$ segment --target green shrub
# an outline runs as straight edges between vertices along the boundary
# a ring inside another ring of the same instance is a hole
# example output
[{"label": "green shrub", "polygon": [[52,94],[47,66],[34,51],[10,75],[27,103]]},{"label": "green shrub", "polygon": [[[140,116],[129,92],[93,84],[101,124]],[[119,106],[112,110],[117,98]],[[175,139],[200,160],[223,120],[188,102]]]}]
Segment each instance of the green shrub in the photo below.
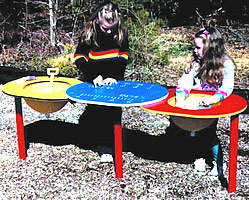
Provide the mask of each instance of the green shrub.
[{"label": "green shrub", "polygon": [[74,54],[72,53],[68,54],[63,54],[58,56],[54,58],[50,58],[48,62],[48,64],[52,67],[58,67],[59,69],[59,73],[63,75],[70,76],[77,76],[79,72],[75,64],[74,63]]},{"label": "green shrub", "polygon": [[130,60],[126,74],[127,78],[131,77],[135,74],[139,75],[135,78],[139,79],[144,76],[146,77],[150,74],[153,74],[154,67],[157,65],[160,65],[160,63],[168,63],[168,56],[164,54],[161,48],[160,44],[155,44],[154,42],[158,36],[162,32],[161,27],[163,23],[161,19],[156,19],[152,20],[149,15],[148,11],[141,9],[136,12],[132,12],[134,16],[129,16],[125,22],[128,28],[129,32],[130,57],[129,60]]}]

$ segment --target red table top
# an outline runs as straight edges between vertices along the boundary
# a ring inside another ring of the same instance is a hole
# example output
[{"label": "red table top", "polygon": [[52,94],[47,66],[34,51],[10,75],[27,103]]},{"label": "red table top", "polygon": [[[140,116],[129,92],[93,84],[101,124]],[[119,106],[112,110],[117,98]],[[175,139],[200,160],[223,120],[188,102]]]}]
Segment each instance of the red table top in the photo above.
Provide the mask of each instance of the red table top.
[{"label": "red table top", "polygon": [[[156,113],[169,115],[186,117],[193,118],[216,118],[232,116],[240,113],[244,111],[247,107],[247,102],[244,98],[234,94],[232,94],[224,100],[218,106],[206,109],[202,109],[194,110],[184,109],[177,107],[176,107],[169,105],[168,100],[173,97],[175,96],[175,89],[169,89],[169,94],[167,98],[161,101],[156,103],[143,106],[141,106],[142,109],[147,111]],[[215,92],[209,92],[193,90],[191,94],[212,94]]]}]

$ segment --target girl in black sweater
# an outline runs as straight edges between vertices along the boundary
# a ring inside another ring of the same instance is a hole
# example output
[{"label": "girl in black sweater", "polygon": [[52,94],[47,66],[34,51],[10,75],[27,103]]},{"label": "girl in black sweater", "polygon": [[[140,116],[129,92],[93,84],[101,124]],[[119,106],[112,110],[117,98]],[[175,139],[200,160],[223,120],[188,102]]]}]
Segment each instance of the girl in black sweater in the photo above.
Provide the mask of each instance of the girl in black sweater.
[{"label": "girl in black sweater", "polygon": [[[83,81],[91,83],[98,87],[107,84],[115,84],[119,80],[123,80],[125,70],[128,60],[129,51],[127,30],[122,21],[117,5],[116,5],[110,1],[103,1],[105,2],[98,6],[90,18],[88,24],[85,28],[81,37],[74,56],[76,66],[79,68],[83,75]],[[114,128],[114,124],[121,124],[121,119],[122,111],[120,107],[112,107],[96,105],[87,105],[86,109],[80,118],[79,122],[82,129],[87,134],[86,138],[90,139],[90,143],[98,146],[98,151],[101,156],[101,162],[108,162],[113,161],[112,152]]]}]

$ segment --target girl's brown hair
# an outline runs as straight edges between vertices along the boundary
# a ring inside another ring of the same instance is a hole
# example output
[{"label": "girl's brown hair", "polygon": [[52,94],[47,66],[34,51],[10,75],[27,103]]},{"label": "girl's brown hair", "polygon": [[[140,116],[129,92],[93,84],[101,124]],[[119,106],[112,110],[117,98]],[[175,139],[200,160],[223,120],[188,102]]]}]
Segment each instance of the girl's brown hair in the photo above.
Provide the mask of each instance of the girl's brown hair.
[{"label": "girl's brown hair", "polygon": [[232,59],[227,56],[227,55],[225,51],[225,41],[223,37],[219,31],[215,28],[203,28],[195,34],[195,38],[202,38],[204,46],[203,51],[203,56],[199,62],[200,66],[197,72],[197,77],[201,78],[204,83],[208,83],[212,86],[219,86],[222,84],[224,68],[224,63],[226,59]]},{"label": "girl's brown hair", "polygon": [[[90,20],[85,28],[83,32],[82,37],[86,42],[88,44],[90,44],[92,42],[97,46],[99,46],[97,39],[97,29],[98,23],[101,23],[97,17],[98,16],[97,13],[93,13],[95,14],[91,17],[90,16]],[[120,47],[127,33],[127,29],[125,25],[124,25],[122,21],[121,15],[122,14],[118,13],[118,10],[117,6],[114,3],[110,3],[107,5],[111,4],[112,7],[118,14],[118,20],[116,25],[116,29],[114,37],[114,40]],[[102,7],[100,7],[97,12],[99,12],[100,11]],[[103,6],[104,8],[104,3]]]}]

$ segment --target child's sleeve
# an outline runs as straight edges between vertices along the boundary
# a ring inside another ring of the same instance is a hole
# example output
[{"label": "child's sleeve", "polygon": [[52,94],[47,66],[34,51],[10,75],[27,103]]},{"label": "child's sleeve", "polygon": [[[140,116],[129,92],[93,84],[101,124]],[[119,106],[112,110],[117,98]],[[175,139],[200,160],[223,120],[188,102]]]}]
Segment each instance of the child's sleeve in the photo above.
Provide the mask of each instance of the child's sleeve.
[{"label": "child's sleeve", "polygon": [[190,92],[193,87],[194,79],[194,70],[195,72],[194,66],[191,71],[188,73],[184,73],[180,79],[178,81],[178,85],[176,89],[176,99],[177,101],[181,101],[185,100],[188,96]]},{"label": "child's sleeve", "polygon": [[220,88],[218,90],[213,96],[212,98],[212,102],[218,102],[226,98],[233,92],[234,84],[234,76],[235,66],[232,60],[228,60],[224,62],[224,74],[222,84]]},{"label": "child's sleeve", "polygon": [[80,41],[76,49],[76,51],[74,55],[74,61],[78,69],[80,69],[83,73],[85,70],[85,63],[89,61],[89,57],[88,55],[89,49],[89,45],[88,45],[84,42],[82,42]]},{"label": "child's sleeve", "polygon": [[128,35],[127,33],[126,36],[123,41],[121,47],[119,50],[119,59],[121,62],[125,62],[126,64],[128,63],[129,51]]}]

